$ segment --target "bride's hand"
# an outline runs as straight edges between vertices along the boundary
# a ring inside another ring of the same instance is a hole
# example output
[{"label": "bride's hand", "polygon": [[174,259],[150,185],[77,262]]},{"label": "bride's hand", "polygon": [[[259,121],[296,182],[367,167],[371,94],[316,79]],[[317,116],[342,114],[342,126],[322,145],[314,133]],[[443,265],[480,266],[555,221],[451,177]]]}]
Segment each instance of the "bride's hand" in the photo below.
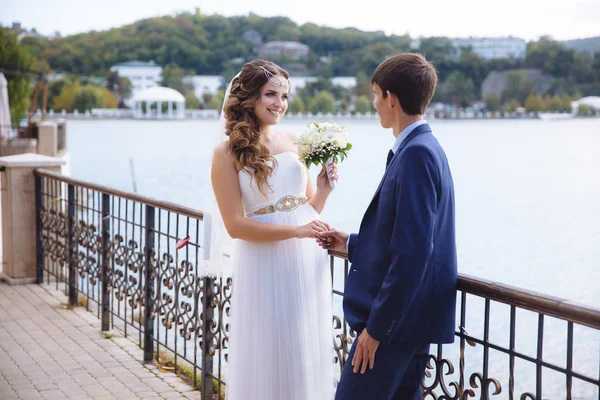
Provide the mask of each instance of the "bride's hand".
[{"label": "bride's hand", "polygon": [[316,238],[319,233],[327,231],[331,229],[330,225],[322,221],[318,220],[314,220],[309,223],[305,225],[299,226],[296,229],[296,238]]},{"label": "bride's hand", "polygon": [[338,169],[336,163],[332,163],[325,166],[323,166],[322,169],[317,178],[317,190],[322,191],[332,191],[333,189],[330,184],[329,179],[330,176],[332,181],[338,181]]}]

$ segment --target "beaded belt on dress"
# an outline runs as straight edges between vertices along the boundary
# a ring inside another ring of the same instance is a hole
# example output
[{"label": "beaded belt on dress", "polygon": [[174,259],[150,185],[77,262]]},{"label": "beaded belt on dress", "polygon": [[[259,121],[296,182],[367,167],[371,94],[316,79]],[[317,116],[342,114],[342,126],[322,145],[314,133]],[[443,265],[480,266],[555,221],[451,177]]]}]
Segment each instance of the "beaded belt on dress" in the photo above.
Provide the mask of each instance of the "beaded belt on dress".
[{"label": "beaded belt on dress", "polygon": [[285,196],[277,201],[275,204],[263,207],[249,214],[251,215],[262,215],[274,213],[278,211],[281,212],[287,212],[292,211],[296,209],[301,205],[307,204],[308,199],[305,197]]}]

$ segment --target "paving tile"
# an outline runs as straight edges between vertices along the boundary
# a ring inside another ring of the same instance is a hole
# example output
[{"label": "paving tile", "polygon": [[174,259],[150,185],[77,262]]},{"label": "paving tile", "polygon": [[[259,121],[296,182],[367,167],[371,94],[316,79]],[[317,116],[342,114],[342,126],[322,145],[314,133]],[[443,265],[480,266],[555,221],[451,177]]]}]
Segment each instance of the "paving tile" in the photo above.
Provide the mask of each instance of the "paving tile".
[{"label": "paving tile", "polygon": [[143,352],[135,341],[138,337],[132,334],[128,339],[115,328],[112,339],[106,339],[100,331],[100,321],[96,315],[81,308],[70,310],[61,308],[61,303],[67,303],[63,292],[55,290],[53,285],[33,285],[9,286],[0,282],[0,399],[75,399],[79,400],[100,399],[173,399],[196,398],[199,393],[174,374],[161,372],[154,364],[142,364]]}]

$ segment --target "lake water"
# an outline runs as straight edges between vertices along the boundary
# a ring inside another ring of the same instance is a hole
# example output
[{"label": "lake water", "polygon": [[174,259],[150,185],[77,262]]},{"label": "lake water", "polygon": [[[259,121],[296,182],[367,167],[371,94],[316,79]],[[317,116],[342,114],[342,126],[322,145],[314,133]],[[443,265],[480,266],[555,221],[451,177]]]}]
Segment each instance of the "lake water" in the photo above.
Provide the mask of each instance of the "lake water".
[{"label": "lake water", "polygon": [[[561,121],[514,120],[463,121],[431,121],[434,134],[446,150],[455,182],[459,272],[465,273],[594,306],[600,302],[600,119],[577,119]],[[208,165],[216,135],[217,121],[96,121],[70,120],[67,127],[71,177],[133,192],[130,158],[133,162],[136,182],[140,194],[202,210],[205,205],[204,195],[208,177]],[[382,129],[376,120],[364,121],[342,121],[354,145],[349,158],[339,166],[340,180],[322,216],[324,220],[344,230],[356,231],[384,170],[386,155],[394,140],[391,131]],[[586,339],[582,341],[576,331],[576,369],[598,377],[600,335],[595,332],[582,333]],[[564,358],[566,332],[558,323],[553,337],[552,327],[546,328],[545,358],[553,361],[553,349],[559,359]],[[533,350],[527,354],[535,355],[537,319],[533,316],[521,318],[517,343]],[[508,314],[505,309],[492,323],[504,336],[498,341],[508,347]],[[300,134],[308,121],[283,121],[279,128]],[[598,389],[588,385],[579,391],[581,398],[598,398]],[[561,399],[565,378],[559,378],[554,395],[546,398]],[[482,330],[477,325],[483,314],[473,316],[471,333]],[[506,356],[497,371],[491,371],[503,376],[508,360]],[[536,369],[523,367],[527,376],[529,382]],[[544,385],[551,384],[552,372],[544,376]],[[311,175],[316,177],[317,170],[313,167]]]}]

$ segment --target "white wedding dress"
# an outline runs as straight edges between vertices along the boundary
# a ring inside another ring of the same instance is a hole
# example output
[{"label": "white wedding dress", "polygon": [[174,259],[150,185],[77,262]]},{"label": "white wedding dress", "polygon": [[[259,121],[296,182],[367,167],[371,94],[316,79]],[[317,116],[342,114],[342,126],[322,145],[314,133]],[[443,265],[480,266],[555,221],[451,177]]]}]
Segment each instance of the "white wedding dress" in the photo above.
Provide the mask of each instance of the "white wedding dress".
[{"label": "white wedding dress", "polygon": [[[332,292],[330,271],[327,254],[311,239],[292,239],[268,243],[256,243],[238,240],[236,246],[233,279],[230,339],[227,380],[227,400],[330,400],[333,396],[333,366]],[[246,217],[267,224],[304,225],[320,216],[309,203],[299,205],[296,209],[279,211],[256,216],[251,214],[267,206],[273,205],[286,196],[304,197],[308,178],[306,169],[293,151],[274,155],[278,165],[269,180],[272,189],[267,196],[262,195],[250,175],[242,170],[238,175]]]}]

